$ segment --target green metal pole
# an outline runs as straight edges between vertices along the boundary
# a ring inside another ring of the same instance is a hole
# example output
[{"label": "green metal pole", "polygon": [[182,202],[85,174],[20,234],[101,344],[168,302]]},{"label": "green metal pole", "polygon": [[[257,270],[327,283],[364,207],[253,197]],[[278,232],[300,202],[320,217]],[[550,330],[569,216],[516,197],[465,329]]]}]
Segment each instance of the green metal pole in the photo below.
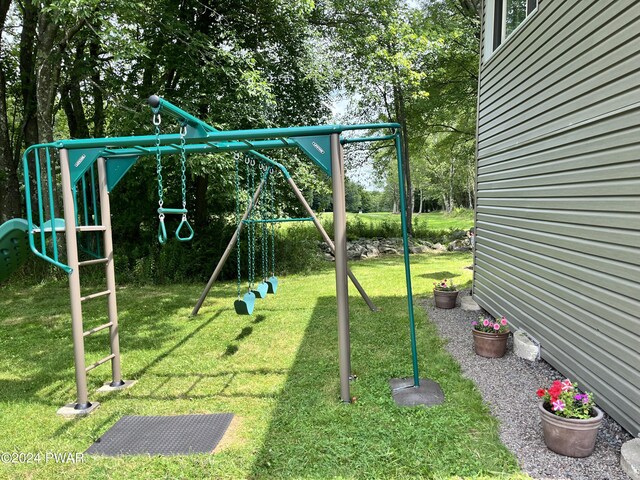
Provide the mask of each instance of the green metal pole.
[{"label": "green metal pole", "polygon": [[406,281],[408,308],[410,327],[410,331],[412,358],[413,367],[414,387],[420,387],[417,352],[416,334],[414,314],[412,288],[410,266],[406,209],[403,164],[403,157],[400,132],[396,132],[395,141],[398,169],[399,190],[403,243],[403,247]]}]

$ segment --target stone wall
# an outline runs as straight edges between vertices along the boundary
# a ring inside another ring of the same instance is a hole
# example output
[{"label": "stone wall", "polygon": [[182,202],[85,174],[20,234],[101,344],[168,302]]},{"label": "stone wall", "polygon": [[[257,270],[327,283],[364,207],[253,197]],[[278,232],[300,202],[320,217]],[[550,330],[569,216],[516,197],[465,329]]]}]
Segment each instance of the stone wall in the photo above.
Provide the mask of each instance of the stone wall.
[{"label": "stone wall", "polygon": [[[352,241],[347,241],[347,254],[349,260],[357,260],[377,257],[382,255],[393,254],[402,254],[403,250],[402,242],[402,238],[383,238],[362,238]],[[439,253],[449,251],[471,251],[471,244],[469,238],[464,237],[454,240],[445,245],[438,243],[432,243],[425,240],[415,239],[409,239],[409,250],[411,254],[432,253]],[[328,246],[325,242],[319,242],[319,247],[328,261],[334,261],[334,257]]]}]

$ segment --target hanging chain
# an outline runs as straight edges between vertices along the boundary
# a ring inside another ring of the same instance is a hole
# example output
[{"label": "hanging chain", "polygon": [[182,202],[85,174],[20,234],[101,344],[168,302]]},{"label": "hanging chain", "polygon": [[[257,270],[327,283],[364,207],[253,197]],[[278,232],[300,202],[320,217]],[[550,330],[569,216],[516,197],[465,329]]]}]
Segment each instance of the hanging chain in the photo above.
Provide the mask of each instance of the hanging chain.
[{"label": "hanging chain", "polygon": [[[180,131],[180,144],[181,166],[181,178],[182,200],[182,208],[186,210],[186,154],[185,149],[187,128],[186,124],[181,126]],[[182,215],[182,220],[185,221],[187,216],[185,212]]]},{"label": "hanging chain", "polygon": [[[271,275],[275,277],[275,222],[272,222],[270,226],[271,234]],[[276,217],[275,206],[275,193],[274,182],[273,178],[269,178],[270,198],[270,212],[271,218],[273,221]]]},{"label": "hanging chain", "polygon": [[[262,275],[263,281],[266,281],[268,275],[267,272],[267,257],[268,253],[267,238],[267,225],[264,221],[266,220],[267,214],[267,209],[265,204],[266,198],[266,188],[262,188],[260,198],[260,210],[261,214],[260,216],[263,221],[261,228],[261,249],[262,271]],[[267,169],[263,178],[266,183],[269,173]],[[260,164],[261,168],[262,171],[262,164]]]},{"label": "hanging chain", "polygon": [[[153,123],[155,127],[156,147],[157,177],[158,185],[158,195],[159,199],[158,204],[160,209],[163,208],[163,189],[162,166],[161,158],[160,137],[160,132],[161,118],[160,113],[154,111],[153,118]],[[159,212],[159,218],[160,222],[164,222],[164,214]]]},{"label": "hanging chain", "polygon": [[[240,154],[236,153],[234,154],[235,166],[235,215],[237,228],[240,229],[240,188],[239,165]],[[236,240],[237,273],[237,295],[240,299],[241,287],[241,251],[240,253],[241,242],[239,231]]]},{"label": "hanging chain", "polygon": [[[250,272],[249,286],[250,290],[253,289],[253,285],[255,280],[255,232],[256,230],[254,222],[250,222],[250,227]],[[255,185],[255,160],[251,159],[250,166],[249,164],[250,172],[250,188],[248,189],[250,206],[253,210],[253,206],[251,203],[253,198],[252,195],[254,191]]]}]

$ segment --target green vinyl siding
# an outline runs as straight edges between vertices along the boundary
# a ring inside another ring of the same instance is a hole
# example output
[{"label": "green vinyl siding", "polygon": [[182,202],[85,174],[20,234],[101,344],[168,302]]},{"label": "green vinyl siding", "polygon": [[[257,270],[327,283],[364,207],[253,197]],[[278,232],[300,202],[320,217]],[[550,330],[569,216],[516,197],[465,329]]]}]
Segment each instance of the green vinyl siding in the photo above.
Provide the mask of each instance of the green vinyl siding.
[{"label": "green vinyl siding", "polygon": [[[478,114],[476,241],[473,298],[490,313],[508,316],[515,327],[523,329],[541,343],[541,356],[561,372],[595,393],[599,405],[633,435],[640,436],[640,2],[632,0],[602,0],[573,2],[547,0],[490,56],[484,54],[480,72]],[[483,24],[482,32],[491,31]]]}]

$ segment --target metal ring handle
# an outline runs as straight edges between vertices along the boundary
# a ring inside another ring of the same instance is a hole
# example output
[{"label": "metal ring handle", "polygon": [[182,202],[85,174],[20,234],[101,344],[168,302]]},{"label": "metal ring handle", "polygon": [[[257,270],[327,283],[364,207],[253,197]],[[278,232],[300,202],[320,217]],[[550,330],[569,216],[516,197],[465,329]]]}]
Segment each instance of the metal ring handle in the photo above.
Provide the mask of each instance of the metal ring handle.
[{"label": "metal ring handle", "polygon": [[166,243],[167,239],[167,234],[165,225],[164,220],[164,216],[162,215],[159,219],[158,235],[158,239],[159,243],[163,245]]},{"label": "metal ring handle", "polygon": [[[185,215],[183,215],[182,220],[175,233],[175,235],[178,241],[184,242],[192,240],[194,236],[194,230],[190,225]],[[188,236],[184,237],[180,235],[181,231],[186,224],[188,231]]]}]

